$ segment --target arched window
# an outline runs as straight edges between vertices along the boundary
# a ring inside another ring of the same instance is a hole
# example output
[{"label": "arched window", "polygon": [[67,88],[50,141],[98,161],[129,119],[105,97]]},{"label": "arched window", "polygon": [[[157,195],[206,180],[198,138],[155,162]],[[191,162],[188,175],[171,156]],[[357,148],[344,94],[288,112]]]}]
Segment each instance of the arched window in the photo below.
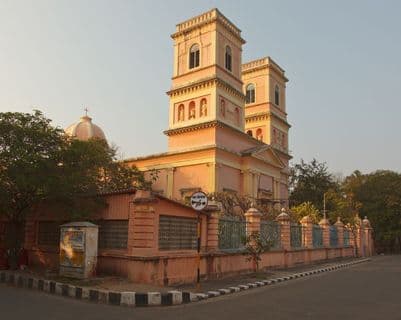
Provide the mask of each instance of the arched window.
[{"label": "arched window", "polygon": [[264,140],[263,139],[262,129],[258,128],[260,129],[257,129],[256,134],[256,139],[260,141]]},{"label": "arched window", "polygon": [[196,118],[195,103],[196,102],[192,101],[189,104],[189,110],[188,117],[189,121],[190,119],[194,119]]},{"label": "arched window", "polygon": [[228,46],[226,46],[225,55],[225,68],[230,71],[232,71],[232,51],[230,47]]},{"label": "arched window", "polygon": [[190,69],[194,68],[199,67],[200,61],[200,52],[198,44],[194,44],[190,49],[189,63],[189,67]]},{"label": "arched window", "polygon": [[207,115],[207,102],[205,98],[203,98],[200,103],[200,117],[206,117]]},{"label": "arched window", "polygon": [[253,135],[252,130],[248,130],[247,133],[248,135],[252,137]]},{"label": "arched window", "polygon": [[178,121],[184,121],[184,105],[182,104],[180,104],[178,108]]},{"label": "arched window", "polygon": [[280,102],[280,93],[279,88],[276,84],[274,94],[274,100],[276,105],[278,106]]},{"label": "arched window", "polygon": [[246,88],[246,104],[253,103],[255,102],[255,86],[252,84],[248,84]]}]

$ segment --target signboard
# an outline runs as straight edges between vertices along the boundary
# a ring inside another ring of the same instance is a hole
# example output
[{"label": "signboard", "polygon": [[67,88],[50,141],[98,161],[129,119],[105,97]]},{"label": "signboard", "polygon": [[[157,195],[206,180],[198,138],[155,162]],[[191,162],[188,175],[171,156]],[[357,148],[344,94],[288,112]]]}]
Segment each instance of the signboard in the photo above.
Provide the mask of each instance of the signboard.
[{"label": "signboard", "polygon": [[199,192],[195,192],[191,197],[191,204],[192,208],[199,211],[205,209],[208,203],[208,199],[205,193],[200,191]]}]

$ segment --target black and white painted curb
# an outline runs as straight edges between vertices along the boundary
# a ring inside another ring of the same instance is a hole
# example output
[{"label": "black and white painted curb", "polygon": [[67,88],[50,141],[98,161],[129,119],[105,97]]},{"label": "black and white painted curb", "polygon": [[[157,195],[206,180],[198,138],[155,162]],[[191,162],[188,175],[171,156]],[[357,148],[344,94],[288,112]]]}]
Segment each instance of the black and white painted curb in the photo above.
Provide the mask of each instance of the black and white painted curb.
[{"label": "black and white painted curb", "polygon": [[168,306],[189,303],[229,294],[254,288],[271,285],[281,282],[336,270],[364,262],[370,261],[370,259],[360,259],[349,262],[293,274],[287,276],[271,279],[258,281],[253,283],[220,289],[203,293],[197,293],[177,291],[170,291],[166,293],[154,292],[141,293],[133,292],[115,292],[86,287],[80,287],[49,280],[39,279],[7,270],[0,271],[0,283],[4,283],[18,287],[27,288],[76,299],[105,304],[134,307],[147,306]]}]

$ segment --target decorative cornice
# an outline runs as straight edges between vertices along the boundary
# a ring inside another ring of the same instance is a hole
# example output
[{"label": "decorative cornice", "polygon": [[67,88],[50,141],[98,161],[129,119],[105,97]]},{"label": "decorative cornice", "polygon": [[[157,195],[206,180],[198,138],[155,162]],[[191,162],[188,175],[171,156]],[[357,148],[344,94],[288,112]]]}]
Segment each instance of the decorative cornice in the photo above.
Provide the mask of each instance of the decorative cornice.
[{"label": "decorative cornice", "polygon": [[244,45],[245,41],[241,36],[241,30],[237,27],[216,8],[194,17],[176,25],[176,32],[170,36],[174,39],[182,35],[184,35],[193,30],[214,22],[216,22],[221,25],[234,36]]},{"label": "decorative cornice", "polygon": [[191,83],[183,86],[174,88],[165,93],[171,97],[188,94],[188,93],[215,85],[219,87],[224,88],[227,92],[236,96],[240,99],[245,101],[245,95],[240,91],[231,86],[230,84],[223,80],[215,76],[205,78]]},{"label": "decorative cornice", "polygon": [[271,112],[263,112],[252,114],[245,116],[245,122],[248,123],[254,122],[256,121],[265,120],[272,116],[279,120],[280,121],[289,128],[291,128],[291,125],[284,119],[275,113],[270,111]]},{"label": "decorative cornice", "polygon": [[270,68],[284,78],[285,82],[289,81],[288,80],[285,76],[285,70],[280,67],[271,57],[268,56],[263,58],[258,59],[242,64],[242,73],[243,75],[247,73],[253,72],[259,70]]}]

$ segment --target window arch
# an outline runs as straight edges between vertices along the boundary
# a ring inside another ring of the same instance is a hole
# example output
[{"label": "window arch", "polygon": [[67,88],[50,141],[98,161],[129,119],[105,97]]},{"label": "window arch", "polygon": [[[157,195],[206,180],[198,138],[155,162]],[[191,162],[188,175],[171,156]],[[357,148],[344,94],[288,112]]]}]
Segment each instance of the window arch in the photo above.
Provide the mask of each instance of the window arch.
[{"label": "window arch", "polygon": [[200,52],[199,45],[197,44],[193,44],[190,49],[189,60],[189,68],[192,69],[200,66]]},{"label": "window arch", "polygon": [[195,103],[196,102],[192,101],[189,104],[189,108],[188,117],[189,121],[190,119],[194,119],[196,118]]},{"label": "window arch", "polygon": [[178,108],[178,121],[184,121],[184,108],[185,108],[183,104],[180,104]]},{"label": "window arch", "polygon": [[263,139],[262,129],[258,128],[256,132],[256,139],[260,141],[264,140]]},{"label": "window arch", "polygon": [[246,104],[254,103],[255,101],[255,88],[254,84],[248,84],[246,87]]},{"label": "window arch", "polygon": [[232,71],[232,52],[231,48],[227,45],[225,51],[225,68],[230,71]]},{"label": "window arch", "polygon": [[252,137],[253,135],[252,130],[248,130],[247,133],[248,135]]},{"label": "window arch", "polygon": [[280,91],[278,85],[275,86],[274,95],[274,101],[277,106],[280,104]]}]

